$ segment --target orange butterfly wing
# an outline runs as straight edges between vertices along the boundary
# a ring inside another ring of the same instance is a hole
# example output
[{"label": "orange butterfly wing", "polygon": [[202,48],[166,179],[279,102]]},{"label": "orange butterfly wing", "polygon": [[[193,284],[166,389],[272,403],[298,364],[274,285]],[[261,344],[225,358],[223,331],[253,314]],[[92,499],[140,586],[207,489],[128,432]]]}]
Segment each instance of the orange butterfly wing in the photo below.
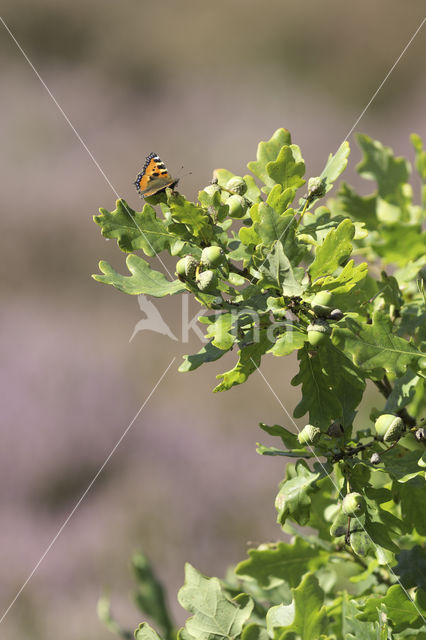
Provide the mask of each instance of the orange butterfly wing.
[{"label": "orange butterfly wing", "polygon": [[168,187],[173,187],[178,183],[178,179],[173,178],[169,173],[165,165],[156,153],[150,153],[146,158],[144,166],[142,170],[138,175],[134,183],[138,192],[142,196],[150,196],[160,192]]}]

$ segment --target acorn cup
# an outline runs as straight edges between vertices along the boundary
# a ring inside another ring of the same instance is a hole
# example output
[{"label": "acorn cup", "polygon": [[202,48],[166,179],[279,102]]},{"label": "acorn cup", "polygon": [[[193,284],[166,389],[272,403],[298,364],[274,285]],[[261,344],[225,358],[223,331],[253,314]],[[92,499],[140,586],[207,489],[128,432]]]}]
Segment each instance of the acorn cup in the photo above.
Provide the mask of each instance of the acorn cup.
[{"label": "acorn cup", "polygon": [[210,291],[216,288],[218,280],[216,273],[212,270],[207,270],[198,274],[196,282],[198,287],[201,291],[206,292]]},{"label": "acorn cup", "polygon": [[226,188],[230,191],[241,196],[245,194],[247,190],[247,185],[243,178],[235,176],[229,180],[227,184]]},{"label": "acorn cup", "polygon": [[318,427],[308,424],[299,433],[297,437],[300,444],[303,445],[311,445],[316,444],[319,440],[321,436],[321,431]]},{"label": "acorn cup", "polygon": [[317,293],[314,297],[311,303],[311,307],[315,314],[319,316],[327,317],[333,309],[330,304],[332,299],[332,294],[328,291],[323,290]]},{"label": "acorn cup", "polygon": [[185,274],[188,279],[193,280],[195,276],[197,267],[198,266],[198,262],[193,256],[189,255],[188,255],[184,257],[185,265]]},{"label": "acorn cup", "polygon": [[325,320],[319,319],[307,326],[308,338],[309,343],[314,347],[317,347],[327,339],[331,332],[331,329]]},{"label": "acorn cup", "polygon": [[390,414],[381,414],[375,422],[375,429],[378,436],[381,439],[386,443],[394,443],[398,441],[405,430],[405,426],[403,421],[400,417]]}]

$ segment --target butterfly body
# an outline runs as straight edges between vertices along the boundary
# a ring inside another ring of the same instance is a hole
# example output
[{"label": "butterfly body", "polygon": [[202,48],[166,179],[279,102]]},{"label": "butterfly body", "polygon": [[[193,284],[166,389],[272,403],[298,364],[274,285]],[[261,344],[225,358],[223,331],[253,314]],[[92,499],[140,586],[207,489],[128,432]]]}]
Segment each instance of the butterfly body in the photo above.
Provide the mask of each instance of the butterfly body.
[{"label": "butterfly body", "polygon": [[179,180],[170,175],[165,165],[156,153],[150,153],[146,158],[145,163],[141,171],[138,175],[134,183],[138,192],[141,197],[154,195],[162,191],[168,187],[172,188],[177,185]]}]

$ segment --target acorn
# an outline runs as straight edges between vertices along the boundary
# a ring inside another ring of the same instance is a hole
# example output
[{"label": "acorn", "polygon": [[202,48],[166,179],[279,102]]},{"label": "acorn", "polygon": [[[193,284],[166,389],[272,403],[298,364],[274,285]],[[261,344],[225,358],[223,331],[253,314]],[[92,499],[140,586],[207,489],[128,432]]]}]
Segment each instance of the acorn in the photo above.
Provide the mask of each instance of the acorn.
[{"label": "acorn", "polygon": [[216,193],[221,191],[221,189],[219,185],[217,184],[210,184],[205,187],[203,191],[207,193],[210,197],[213,197],[215,194]]},{"label": "acorn", "polygon": [[321,431],[318,427],[308,424],[299,433],[297,437],[300,444],[303,445],[312,445],[318,442],[321,436]]},{"label": "acorn", "polygon": [[328,336],[331,332],[330,328],[326,321],[319,319],[312,324],[308,325],[307,329],[308,335],[308,340],[312,347],[316,347],[320,345]]},{"label": "acorn", "polygon": [[216,288],[218,280],[216,273],[212,270],[206,270],[199,274],[196,282],[198,287],[201,291],[206,292]]},{"label": "acorn", "polygon": [[185,268],[185,258],[181,258],[176,264],[176,274],[181,281],[185,280],[186,273]]},{"label": "acorn", "polygon": [[223,261],[224,257],[224,252],[220,247],[216,246],[211,246],[203,248],[201,255],[201,265],[209,269],[218,267]]},{"label": "acorn", "polygon": [[374,465],[376,465],[380,463],[380,455],[376,452],[375,452],[371,455],[370,459],[370,463]]},{"label": "acorn", "polygon": [[195,277],[196,269],[198,265],[198,261],[192,256],[191,255],[187,255],[184,259],[185,263],[185,274],[188,279],[192,279]]},{"label": "acorn", "polygon": [[332,309],[330,303],[332,298],[332,294],[328,291],[323,290],[317,293],[314,297],[311,303],[311,307],[317,316],[328,316]]},{"label": "acorn", "polygon": [[391,414],[381,414],[375,422],[375,430],[380,439],[387,443],[397,442],[405,429],[403,420],[399,417]]},{"label": "acorn", "polygon": [[348,526],[348,516],[344,513],[342,509],[340,509],[333,521],[330,527],[330,535],[333,537],[338,537],[346,534]]},{"label": "acorn", "polygon": [[312,199],[315,197],[322,197],[325,193],[325,189],[323,180],[318,175],[317,177],[313,177],[309,179],[308,184],[308,199]]},{"label": "acorn", "polygon": [[340,422],[336,420],[329,427],[327,432],[330,437],[337,438],[341,437],[343,434],[343,428]]},{"label": "acorn", "polygon": [[329,314],[329,318],[334,321],[338,321],[342,319],[344,316],[343,312],[340,309],[336,308],[337,309],[333,309]]},{"label": "acorn", "polygon": [[240,195],[234,194],[227,199],[225,204],[229,206],[229,216],[233,218],[242,218],[245,214],[248,207],[248,203],[247,199]]},{"label": "acorn", "polygon": [[243,178],[235,176],[229,180],[226,188],[230,191],[241,196],[245,194],[247,190],[247,185]]},{"label": "acorn", "polygon": [[347,494],[343,500],[342,505],[342,509],[345,514],[352,517],[357,516],[363,513],[365,509],[365,501],[362,495],[356,492],[352,492]]}]

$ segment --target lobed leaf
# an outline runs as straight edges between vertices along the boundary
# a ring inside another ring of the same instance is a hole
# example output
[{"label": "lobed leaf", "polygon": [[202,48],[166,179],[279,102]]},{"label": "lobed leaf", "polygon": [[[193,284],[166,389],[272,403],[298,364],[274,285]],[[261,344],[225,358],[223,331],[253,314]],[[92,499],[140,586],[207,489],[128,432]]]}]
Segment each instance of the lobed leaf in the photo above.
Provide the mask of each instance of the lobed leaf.
[{"label": "lobed leaf", "polygon": [[116,288],[125,293],[133,295],[148,294],[154,297],[163,297],[167,295],[173,295],[187,290],[184,284],[178,280],[168,281],[164,275],[160,272],[152,270],[148,262],[131,253],[126,260],[126,264],[132,276],[124,276],[120,274],[110,265],[104,261],[99,261],[99,267],[104,275],[95,274],[92,276],[96,281],[112,285]]}]

